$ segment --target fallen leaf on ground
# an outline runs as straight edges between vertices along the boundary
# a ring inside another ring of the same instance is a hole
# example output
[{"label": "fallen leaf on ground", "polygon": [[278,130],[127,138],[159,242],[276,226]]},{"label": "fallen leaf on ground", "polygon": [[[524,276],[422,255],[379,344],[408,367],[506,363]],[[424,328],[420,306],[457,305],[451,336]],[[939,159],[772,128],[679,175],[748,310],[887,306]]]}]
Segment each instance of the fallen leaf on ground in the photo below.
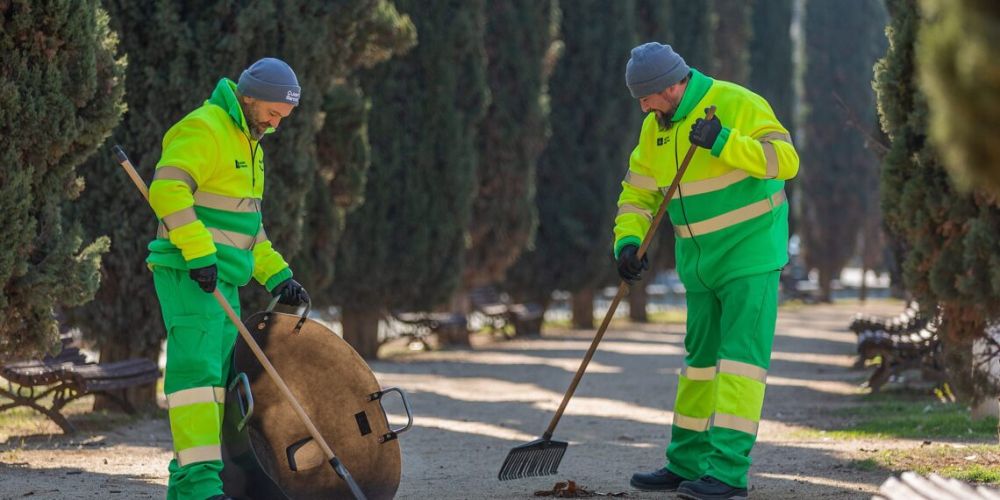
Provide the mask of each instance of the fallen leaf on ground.
[{"label": "fallen leaf on ground", "polygon": [[540,490],[535,492],[533,496],[546,497],[569,498],[582,498],[598,496],[617,497],[624,497],[628,495],[624,492],[614,493],[600,493],[588,490],[576,484],[575,481],[568,480],[555,483],[551,490]]}]

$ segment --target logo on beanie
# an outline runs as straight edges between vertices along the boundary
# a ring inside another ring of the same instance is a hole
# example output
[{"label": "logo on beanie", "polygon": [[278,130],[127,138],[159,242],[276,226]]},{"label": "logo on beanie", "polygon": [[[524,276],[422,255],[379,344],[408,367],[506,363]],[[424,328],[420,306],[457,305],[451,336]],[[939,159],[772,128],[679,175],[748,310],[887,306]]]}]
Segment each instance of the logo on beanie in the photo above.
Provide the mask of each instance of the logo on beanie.
[{"label": "logo on beanie", "polygon": [[300,93],[295,91],[289,90],[286,95],[286,100],[287,100],[294,103],[298,103],[300,95]]}]

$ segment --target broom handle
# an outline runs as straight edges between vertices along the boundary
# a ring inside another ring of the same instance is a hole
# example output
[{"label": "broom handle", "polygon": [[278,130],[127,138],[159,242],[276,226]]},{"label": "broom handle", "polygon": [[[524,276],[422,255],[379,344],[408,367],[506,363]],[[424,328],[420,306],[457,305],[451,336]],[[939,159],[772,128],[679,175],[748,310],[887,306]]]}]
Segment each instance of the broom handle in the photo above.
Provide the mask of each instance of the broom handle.
[{"label": "broom handle", "polygon": [[[331,464],[347,483],[357,499],[363,500],[364,498],[353,479],[341,463],[300,404],[247,329],[217,287],[212,294],[231,321],[237,328],[241,336],[272,379],[307,429],[312,438],[317,442]],[[147,187],[120,146],[115,145],[113,150],[121,164],[148,203],[149,196]]]},{"label": "broom handle", "polygon": [[[559,407],[549,424],[543,436],[546,440],[550,439],[563,413],[574,393],[609,325],[619,304],[629,289],[627,282],[622,280],[606,314],[584,358],[563,398]],[[686,154],[646,234],[637,253],[637,258],[641,259],[645,254],[665,213],[667,205],[678,188],[680,182],[698,146],[692,144]],[[710,106],[707,111],[705,119],[709,121],[713,119],[715,112],[715,106]]]}]

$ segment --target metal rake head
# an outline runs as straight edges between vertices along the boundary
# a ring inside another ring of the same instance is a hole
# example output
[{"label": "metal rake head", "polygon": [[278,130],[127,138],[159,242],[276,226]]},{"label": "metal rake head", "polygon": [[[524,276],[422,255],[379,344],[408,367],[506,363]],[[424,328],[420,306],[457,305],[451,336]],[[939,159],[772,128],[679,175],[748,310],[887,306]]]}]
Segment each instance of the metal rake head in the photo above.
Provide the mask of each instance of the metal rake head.
[{"label": "metal rake head", "polygon": [[543,476],[556,474],[560,463],[569,443],[543,438],[518,446],[512,449],[506,458],[498,475],[500,481],[528,477]]}]

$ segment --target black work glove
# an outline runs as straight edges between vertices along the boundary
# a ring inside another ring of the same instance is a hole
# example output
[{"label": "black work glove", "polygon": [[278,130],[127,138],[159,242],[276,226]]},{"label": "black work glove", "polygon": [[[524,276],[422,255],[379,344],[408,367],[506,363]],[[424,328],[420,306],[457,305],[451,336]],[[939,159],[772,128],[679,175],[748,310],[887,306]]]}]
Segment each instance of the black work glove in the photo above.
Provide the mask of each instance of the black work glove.
[{"label": "black work glove", "polygon": [[637,257],[638,247],[634,245],[627,245],[620,250],[617,262],[618,275],[625,281],[630,284],[640,280],[642,271],[648,268],[648,256],[644,254],[641,260]]},{"label": "black work glove", "polygon": [[189,275],[191,279],[195,281],[204,292],[211,293],[216,289],[218,272],[216,264],[213,264],[208,266],[189,270]]},{"label": "black work glove", "polygon": [[698,118],[692,127],[689,137],[690,143],[700,147],[708,149],[712,148],[722,129],[722,123],[716,115],[712,119],[707,121],[702,118]]},{"label": "black work glove", "polygon": [[310,298],[303,286],[293,279],[289,278],[276,286],[272,291],[272,297],[279,297],[278,303],[291,306],[298,306],[311,301]]}]

